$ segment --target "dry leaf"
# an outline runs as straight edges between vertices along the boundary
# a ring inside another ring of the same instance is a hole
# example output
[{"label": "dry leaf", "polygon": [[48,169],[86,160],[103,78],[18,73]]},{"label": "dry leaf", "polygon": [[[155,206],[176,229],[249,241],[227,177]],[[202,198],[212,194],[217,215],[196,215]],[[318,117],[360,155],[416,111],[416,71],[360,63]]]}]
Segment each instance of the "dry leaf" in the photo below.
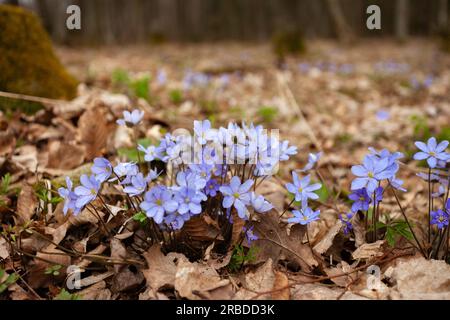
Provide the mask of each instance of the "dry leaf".
[{"label": "dry leaf", "polygon": [[[244,288],[241,288],[235,295],[234,299],[251,299],[255,297],[257,293],[267,292],[272,290],[275,285],[275,281],[276,277],[274,273],[273,266],[273,262],[270,257],[265,263],[253,272],[246,273],[243,284]],[[270,293],[257,297],[258,300],[264,300],[274,298]]]},{"label": "dry leaf", "polygon": [[77,292],[76,294],[80,296],[82,300],[110,300],[111,298],[111,292],[110,290],[106,288],[106,283],[105,281],[101,281],[83,290]]},{"label": "dry leaf", "polygon": [[35,194],[33,187],[28,185],[24,185],[21,190],[19,194],[17,205],[17,213],[22,223],[28,222],[34,214],[38,204],[38,200]]},{"label": "dry leaf", "polygon": [[[28,278],[30,286],[35,289],[42,287],[46,287],[55,281],[62,281],[65,277],[65,271],[67,266],[71,265],[71,258],[67,254],[60,250],[54,248],[54,245],[51,245],[43,250],[46,253],[40,252],[37,253],[37,259],[35,259],[35,265],[31,271]],[[56,265],[63,266],[58,271],[60,275],[45,274],[46,269]]]},{"label": "dry leaf", "polygon": [[212,220],[209,216],[204,215],[194,217],[187,221],[184,225],[183,230],[191,240],[198,241],[206,241],[223,240],[220,229],[216,221]]},{"label": "dry leaf", "polygon": [[318,243],[314,246],[314,250],[318,253],[320,254],[324,254],[332,245],[334,239],[341,229],[342,227],[342,223],[339,219],[332,228],[331,227],[323,239]]},{"label": "dry leaf", "polygon": [[272,294],[272,299],[275,300],[289,300],[290,298],[290,288],[288,287],[289,283],[287,276],[283,273],[278,271],[276,272],[275,273],[275,278],[273,288],[274,292]]},{"label": "dry leaf", "polygon": [[63,143],[60,141],[51,141],[48,146],[49,150],[47,167],[52,168],[69,170],[78,167],[83,164],[85,152],[85,147],[71,144]]},{"label": "dry leaf", "polygon": [[4,238],[0,238],[0,258],[3,259],[7,259],[9,256],[9,251],[8,247],[9,247],[5,239]]},{"label": "dry leaf", "polygon": [[207,265],[198,263],[191,263],[185,258],[180,258],[177,265],[177,269],[175,277],[175,288],[181,297],[193,300],[208,298],[210,298],[209,291],[211,291],[229,284],[229,280],[222,279],[215,270]]},{"label": "dry leaf", "polygon": [[102,155],[106,146],[107,139],[110,132],[107,122],[104,115],[99,108],[96,108],[87,110],[83,113],[78,122],[78,134],[81,142],[86,148],[86,160],[90,161],[96,157]]},{"label": "dry leaf", "polygon": [[357,260],[358,259],[369,259],[375,257],[381,257],[383,254],[383,248],[387,241],[383,240],[379,240],[373,243],[367,243],[362,245],[353,252],[352,255],[353,259]]}]

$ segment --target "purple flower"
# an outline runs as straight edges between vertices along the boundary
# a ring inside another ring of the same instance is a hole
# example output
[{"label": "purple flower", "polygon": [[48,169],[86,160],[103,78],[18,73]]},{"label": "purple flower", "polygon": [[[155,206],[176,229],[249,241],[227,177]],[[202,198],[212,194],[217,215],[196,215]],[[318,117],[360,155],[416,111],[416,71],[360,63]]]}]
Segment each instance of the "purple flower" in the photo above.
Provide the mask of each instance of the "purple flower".
[{"label": "purple flower", "polygon": [[377,110],[376,116],[378,120],[383,121],[388,120],[390,117],[390,113],[388,111],[384,110],[379,110],[378,112]]},{"label": "purple flower", "polygon": [[450,199],[447,199],[446,203],[445,208],[448,214],[449,213],[450,215]]},{"label": "purple flower", "polygon": [[164,186],[157,186],[153,188],[144,194],[144,201],[140,204],[140,208],[146,213],[147,217],[152,218],[158,224],[162,223],[165,213],[172,213],[176,211],[178,207],[178,203],[172,199],[173,195],[171,191]]},{"label": "purple flower", "polygon": [[95,175],[95,177],[98,181],[103,182],[107,180],[111,175],[112,171],[112,166],[108,159],[101,157],[99,157],[94,159],[94,164],[91,168],[91,172]]},{"label": "purple flower", "polygon": [[377,187],[374,192],[375,198],[375,200],[376,204],[377,204],[382,201],[383,197],[383,195],[384,189],[380,186],[381,187]]},{"label": "purple flower", "polygon": [[124,111],[123,114],[124,119],[117,119],[116,123],[122,126],[128,126],[126,125],[132,126],[137,125],[142,119],[144,115],[144,111],[141,111],[137,109],[136,109],[131,112],[131,113],[128,111]]},{"label": "purple flower", "polygon": [[394,176],[389,180],[389,181],[393,188],[394,188],[403,192],[404,192],[408,191],[406,189],[402,187],[403,183],[404,183],[403,180],[399,179]]},{"label": "purple flower", "polygon": [[303,209],[299,211],[300,210],[293,210],[292,212],[295,216],[286,220],[290,223],[298,223],[302,225],[306,225],[312,222],[312,221],[319,220],[320,210],[314,211],[311,208],[307,207]]},{"label": "purple flower", "polygon": [[293,179],[293,183],[286,183],[286,187],[289,192],[295,195],[295,201],[301,201],[305,207],[309,198],[315,200],[319,198],[319,196],[313,192],[321,188],[321,184],[317,183],[310,185],[310,175],[308,175],[302,179],[299,179],[297,174],[294,172],[292,172]]},{"label": "purple flower", "polygon": [[280,152],[279,150],[280,157],[280,161],[285,161],[289,160],[289,156],[291,156],[297,154],[297,147],[295,146],[289,146],[289,141],[285,140],[280,145]]},{"label": "purple flower", "polygon": [[250,198],[250,202],[256,212],[260,213],[264,213],[273,209],[273,205],[269,202],[265,200],[265,198],[261,195],[257,195],[256,193],[252,192],[251,191]]},{"label": "purple flower", "polygon": [[353,229],[353,226],[350,220],[353,218],[354,214],[355,213],[351,212],[344,215],[339,214],[338,218],[344,225],[344,230],[343,230],[346,235]]},{"label": "purple flower", "polygon": [[63,188],[63,187],[59,188],[58,191],[59,195],[64,199],[64,205],[63,212],[65,216],[69,210],[72,210],[73,214],[76,215],[80,212],[81,208],[78,208],[76,205],[77,196],[76,195],[72,190],[72,182],[70,178],[66,177],[65,179],[67,188]]},{"label": "purple flower", "polygon": [[253,232],[254,226],[247,228],[244,226],[243,230],[245,233],[245,235],[248,245],[251,245],[252,242],[257,240],[260,238]]},{"label": "purple flower", "polygon": [[189,215],[196,215],[201,213],[202,209],[201,202],[207,199],[203,193],[199,192],[194,189],[186,187],[181,187],[175,194],[174,198],[178,205],[178,213],[182,215],[188,214]]},{"label": "purple flower", "polygon": [[376,188],[377,188],[379,181],[386,179],[392,178],[395,174],[394,167],[390,162],[391,161],[388,157],[380,158],[374,155],[367,155],[364,160],[362,165],[358,165],[352,166],[351,171],[357,178],[352,181],[351,190],[355,190],[363,188],[366,188],[369,195],[373,193]]},{"label": "purple flower", "polygon": [[219,185],[216,179],[210,179],[207,183],[205,187],[205,194],[211,196],[211,197],[215,197],[216,196],[220,186]]},{"label": "purple flower", "polygon": [[131,177],[131,185],[124,187],[123,191],[133,197],[142,194],[145,190],[147,186],[147,179],[145,178],[144,177],[142,173],[138,173],[137,175]]},{"label": "purple flower", "polygon": [[415,154],[414,157],[415,160],[425,160],[426,158],[428,164],[430,168],[435,168],[439,160],[446,161],[450,160],[450,155],[445,150],[449,144],[449,142],[445,140],[437,144],[436,138],[432,137],[425,144],[424,142],[416,141],[415,144],[420,151]]},{"label": "purple flower", "polygon": [[214,168],[214,166],[213,165],[205,164],[192,164],[188,166],[192,171],[192,172],[196,174],[201,178],[205,180],[209,180],[211,176],[211,173]]},{"label": "purple flower", "polygon": [[[120,178],[124,176],[132,176],[137,174],[138,172],[138,168],[136,164],[130,162],[126,162],[124,163],[120,163],[113,168],[113,170],[114,174],[118,176]],[[114,180],[116,179],[111,179]]]},{"label": "purple flower", "polygon": [[191,217],[190,215],[186,214],[182,215],[177,212],[173,212],[175,213],[170,213],[165,216],[164,221],[166,224],[171,226],[174,230],[178,230],[182,228],[185,222],[189,220]]},{"label": "purple flower", "polygon": [[442,229],[445,227],[449,225],[449,214],[440,209],[439,210],[431,212],[431,224],[433,225],[437,225],[438,229]]},{"label": "purple flower", "polygon": [[143,146],[139,144],[138,146],[138,150],[143,152],[144,154],[144,160],[148,162],[154,161],[157,156],[156,147],[154,146],[150,146],[146,148]]},{"label": "purple flower", "polygon": [[215,131],[211,129],[211,124],[209,120],[206,120],[202,121],[194,121],[194,131],[196,139],[197,140],[199,144],[204,145],[209,141],[214,140],[216,133]]},{"label": "purple flower", "polygon": [[84,174],[80,178],[81,186],[77,186],[74,191],[77,197],[76,203],[76,207],[82,208],[96,198],[98,193],[101,186],[101,182],[97,180],[94,175],[88,176]]},{"label": "purple flower", "polygon": [[351,208],[352,212],[362,211],[366,211],[369,209],[369,205],[371,200],[367,192],[366,188],[362,188],[357,190],[356,190],[351,194],[349,195],[349,199],[354,201]]},{"label": "purple flower", "polygon": [[310,153],[308,156],[308,161],[304,168],[299,171],[304,172],[311,170],[312,169],[313,169],[316,164],[320,159],[321,158],[323,153],[321,152],[317,153]]},{"label": "purple flower", "polygon": [[252,186],[254,182],[253,180],[248,180],[244,183],[241,184],[241,180],[237,175],[231,178],[230,185],[225,186],[221,186],[219,189],[224,196],[222,204],[224,208],[230,208],[233,206],[237,210],[238,216],[242,219],[248,219],[249,213],[246,206],[250,204],[250,193],[249,191]]}]

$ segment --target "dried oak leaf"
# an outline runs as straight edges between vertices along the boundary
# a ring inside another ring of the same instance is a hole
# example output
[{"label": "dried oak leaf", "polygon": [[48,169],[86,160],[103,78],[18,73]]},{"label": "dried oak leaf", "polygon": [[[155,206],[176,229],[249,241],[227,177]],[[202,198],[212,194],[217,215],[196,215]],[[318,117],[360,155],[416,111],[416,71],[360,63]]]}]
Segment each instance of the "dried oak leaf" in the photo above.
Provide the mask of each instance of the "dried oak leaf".
[{"label": "dried oak leaf", "polygon": [[[273,261],[270,257],[266,262],[253,272],[246,273],[243,283],[243,287],[238,291],[234,297],[235,300],[246,300],[251,299],[255,297],[257,293],[260,293],[270,291],[275,287],[276,276],[273,269]],[[267,293],[256,298],[259,300],[274,299],[270,293]]]},{"label": "dried oak leaf", "polygon": [[353,259],[357,260],[358,259],[370,259],[376,257],[381,257],[383,254],[383,249],[387,241],[383,240],[379,240],[373,243],[366,243],[357,248],[352,254]]},{"label": "dried oak leaf", "polygon": [[85,155],[85,147],[72,144],[63,143],[60,141],[51,141],[48,147],[49,151],[47,167],[52,168],[59,169],[63,169],[67,170],[75,168],[79,166],[83,163]]},{"label": "dried oak leaf", "polygon": [[174,288],[175,284],[175,277],[177,269],[176,263],[179,259],[184,258],[184,255],[177,253],[169,253],[167,256],[162,253],[159,245],[153,245],[147,252],[143,254],[143,255],[147,262],[149,268],[142,271],[149,287],[156,291],[164,287],[169,287]]},{"label": "dried oak leaf", "polygon": [[188,236],[191,240],[198,241],[206,241],[223,240],[220,229],[217,222],[209,217],[205,215],[200,215],[202,216],[197,216],[192,218],[184,224],[183,230]]},{"label": "dried oak leaf", "polygon": [[102,155],[106,146],[107,141],[110,131],[105,116],[102,111],[98,108],[88,110],[83,113],[78,122],[78,134],[81,142],[86,148],[86,160],[90,161],[96,157]]},{"label": "dried oak leaf", "polygon": [[205,264],[201,264],[196,262],[192,263],[185,258],[180,258],[177,264],[177,270],[175,276],[175,289],[181,297],[192,300],[207,299],[211,298],[210,292],[227,285],[231,282],[226,279],[221,279],[220,275],[212,268]]},{"label": "dried oak leaf", "polygon": [[112,295],[110,290],[106,288],[106,283],[105,281],[101,281],[87,288],[77,292],[76,294],[80,296],[82,300],[110,300]]},{"label": "dried oak leaf", "polygon": [[12,153],[16,145],[16,140],[15,138],[12,130],[7,130],[5,131],[0,131],[0,157],[8,155]]},{"label": "dried oak leaf", "polygon": [[278,271],[275,272],[275,277],[274,284],[272,290],[275,290],[272,294],[272,299],[275,300],[289,300],[290,298],[290,288],[288,287],[289,283],[287,276],[283,273]]},{"label": "dried oak leaf", "polygon": [[295,225],[291,228],[290,235],[288,235],[285,227],[281,227],[279,223],[278,213],[274,210],[264,215],[259,222],[254,223],[256,232],[260,239],[254,242],[258,248],[256,261],[258,262],[267,261],[270,257],[275,262],[281,259],[282,255],[301,266],[302,270],[307,271],[311,271],[313,267],[318,265],[318,264],[309,247],[302,242],[305,232],[304,226],[299,225]]},{"label": "dried oak leaf", "polygon": [[[66,272],[65,271],[67,267],[71,264],[71,257],[62,251],[54,247],[54,245],[50,245],[41,252],[36,253],[35,265],[31,270],[29,274],[28,281],[31,287],[35,289],[43,287],[47,287],[51,284],[55,282],[59,282],[64,280]],[[48,267],[56,266],[54,265],[60,265],[61,267],[58,271],[59,275],[48,274],[44,274]]]}]

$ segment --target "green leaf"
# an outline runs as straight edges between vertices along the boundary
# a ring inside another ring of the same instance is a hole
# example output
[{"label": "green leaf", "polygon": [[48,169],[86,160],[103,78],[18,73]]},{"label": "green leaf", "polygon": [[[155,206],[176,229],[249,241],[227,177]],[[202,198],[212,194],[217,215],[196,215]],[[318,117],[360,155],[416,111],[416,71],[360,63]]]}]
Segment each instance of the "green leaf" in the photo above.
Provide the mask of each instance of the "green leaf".
[{"label": "green leaf", "polygon": [[141,223],[142,223],[146,222],[147,218],[146,214],[143,212],[141,211],[137,213],[133,216],[133,220],[137,221]]},{"label": "green leaf", "polygon": [[0,186],[0,194],[6,194],[8,191],[10,183],[11,176],[10,173],[6,173],[2,178]]},{"label": "green leaf", "polygon": [[80,300],[81,298],[81,296],[76,294],[73,294],[67,291],[63,288],[60,293],[56,296],[55,295],[54,300]]}]

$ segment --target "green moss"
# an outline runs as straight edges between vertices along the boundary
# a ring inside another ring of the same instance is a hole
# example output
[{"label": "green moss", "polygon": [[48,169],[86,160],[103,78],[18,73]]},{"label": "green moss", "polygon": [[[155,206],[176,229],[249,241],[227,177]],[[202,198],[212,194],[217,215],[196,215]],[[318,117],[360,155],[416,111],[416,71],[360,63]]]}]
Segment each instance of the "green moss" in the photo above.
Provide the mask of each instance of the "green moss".
[{"label": "green moss", "polygon": [[[0,91],[4,91],[35,96],[57,99],[70,99],[76,96],[77,81],[65,69],[56,56],[52,47],[51,41],[37,17],[32,13],[20,7],[5,5],[0,5]],[[0,109],[7,107],[26,108],[22,103],[12,102],[3,98],[0,102]]]}]

